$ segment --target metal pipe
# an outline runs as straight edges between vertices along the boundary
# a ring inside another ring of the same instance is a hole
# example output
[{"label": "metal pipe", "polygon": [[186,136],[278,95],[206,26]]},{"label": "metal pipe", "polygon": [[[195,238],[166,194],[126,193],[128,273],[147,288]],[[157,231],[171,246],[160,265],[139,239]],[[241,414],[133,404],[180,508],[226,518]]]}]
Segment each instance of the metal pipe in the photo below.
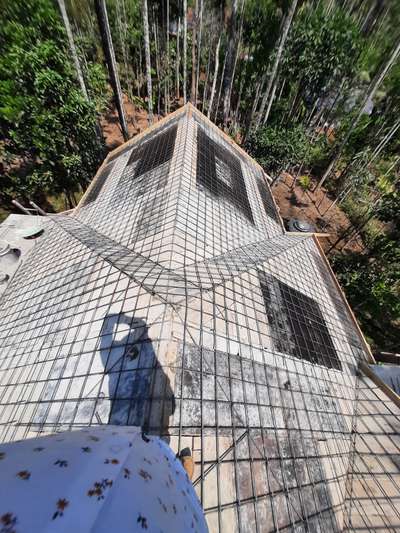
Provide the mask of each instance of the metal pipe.
[{"label": "metal pipe", "polygon": [[12,203],[27,215],[31,215],[31,213],[28,209],[23,206],[16,200],[12,200]]},{"label": "metal pipe", "polygon": [[32,206],[33,207],[37,210],[37,212],[44,216],[47,216],[47,213],[36,204],[32,201],[29,201],[29,202]]}]

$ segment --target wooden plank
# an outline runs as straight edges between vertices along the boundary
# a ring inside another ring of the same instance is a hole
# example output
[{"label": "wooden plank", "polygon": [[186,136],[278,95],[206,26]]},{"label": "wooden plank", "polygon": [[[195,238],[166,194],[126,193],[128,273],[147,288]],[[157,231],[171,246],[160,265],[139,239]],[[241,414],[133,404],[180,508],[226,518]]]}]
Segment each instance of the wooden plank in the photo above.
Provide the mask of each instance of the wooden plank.
[{"label": "wooden plank", "polygon": [[88,196],[95,185],[99,176],[107,163],[107,161],[108,155],[107,157],[100,166],[85,192],[81,198],[77,206],[75,207],[74,212],[77,213],[84,204],[86,197]]},{"label": "wooden plank", "polygon": [[400,409],[400,396],[395,392],[382,380],[376,375],[366,362],[362,361],[360,363],[360,370],[380,388]]},{"label": "wooden plank", "polygon": [[400,365],[400,354],[391,353],[387,352],[379,352],[374,354],[375,360],[378,362],[388,363],[393,364]]},{"label": "wooden plank", "polygon": [[322,238],[326,237],[330,237],[331,235],[330,233],[326,233],[310,232],[301,232],[289,231],[291,232],[287,232],[291,235],[311,236],[322,237]]}]

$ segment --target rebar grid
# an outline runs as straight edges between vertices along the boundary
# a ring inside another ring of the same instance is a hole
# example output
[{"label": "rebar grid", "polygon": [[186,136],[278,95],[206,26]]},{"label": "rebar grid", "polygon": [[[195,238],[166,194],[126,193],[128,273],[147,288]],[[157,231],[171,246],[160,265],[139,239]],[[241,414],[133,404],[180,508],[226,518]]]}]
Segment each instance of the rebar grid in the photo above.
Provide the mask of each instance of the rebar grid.
[{"label": "rebar grid", "polygon": [[[357,376],[358,362],[366,358],[363,342],[313,239],[286,235],[262,170],[229,142],[210,122],[189,106],[108,159],[74,215],[53,216],[48,231],[6,290],[0,308],[0,438],[4,441],[85,426],[111,423],[142,425],[146,431],[165,436],[176,451],[190,445],[196,464],[196,485],[211,531],[338,531],[360,527],[374,530],[369,505],[391,510],[390,518],[383,512],[378,515],[394,531],[398,522],[397,502],[399,461],[386,465],[387,453],[398,455],[398,410],[390,403],[378,403],[377,391]],[[378,451],[373,446],[383,438],[388,438],[394,449]],[[383,471],[371,467],[371,456]],[[376,429],[370,430],[379,413]],[[383,404],[389,412],[378,411]]]}]

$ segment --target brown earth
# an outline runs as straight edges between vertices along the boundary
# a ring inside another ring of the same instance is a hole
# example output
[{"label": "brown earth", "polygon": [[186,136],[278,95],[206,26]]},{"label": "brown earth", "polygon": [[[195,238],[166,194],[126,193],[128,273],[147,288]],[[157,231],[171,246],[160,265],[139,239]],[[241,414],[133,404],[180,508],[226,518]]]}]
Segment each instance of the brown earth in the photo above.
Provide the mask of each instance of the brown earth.
[{"label": "brown earth", "polygon": [[[336,205],[330,208],[334,199],[323,187],[314,193],[310,190],[305,191],[297,184],[292,191],[292,186],[294,179],[289,173],[283,173],[282,178],[277,184],[273,186],[272,192],[279,207],[282,218],[287,221],[291,218],[296,218],[307,221],[313,225],[317,232],[328,233],[329,237],[322,237],[319,239],[322,247],[326,251],[351,224],[345,213]],[[361,252],[363,249],[361,240],[358,238],[346,245],[346,250],[354,252]],[[311,183],[311,189],[315,188],[317,182],[313,179]],[[343,241],[339,246],[343,246]]]},{"label": "brown earth", "polygon": [[[115,105],[102,116],[100,123],[107,147],[112,150],[121,145],[124,141],[119,123],[118,114]],[[130,138],[141,132],[148,127],[148,114],[146,110],[134,106],[128,99],[124,94],[123,101]],[[156,122],[160,119],[156,113],[154,116],[154,121]]]}]

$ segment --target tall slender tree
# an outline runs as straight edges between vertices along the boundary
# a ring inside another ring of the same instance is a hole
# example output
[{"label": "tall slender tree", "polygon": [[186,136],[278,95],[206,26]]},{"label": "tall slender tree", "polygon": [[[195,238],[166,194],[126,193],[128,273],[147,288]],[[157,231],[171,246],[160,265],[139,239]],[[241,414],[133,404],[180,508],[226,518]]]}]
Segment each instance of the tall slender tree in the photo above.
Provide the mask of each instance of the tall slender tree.
[{"label": "tall slender tree", "polygon": [[198,14],[198,0],[195,0],[195,8],[193,13],[192,26],[192,65],[191,88],[191,103],[196,106],[196,50],[197,42],[196,44],[197,36]]},{"label": "tall slender tree", "polygon": [[113,90],[121,128],[125,142],[129,139],[129,134],[125,114],[120,83],[115,55],[111,35],[108,19],[107,10],[105,0],[95,0],[95,5],[102,41],[103,49],[107,64],[111,83]]},{"label": "tall slender tree", "polygon": [[89,99],[84,79],[80,65],[80,63],[75,44],[69,20],[66,9],[64,0],[57,0],[60,9],[67,35],[71,53],[73,59],[77,77],[78,81],[82,91],[87,100]]},{"label": "tall slender tree", "polygon": [[150,51],[149,26],[148,17],[148,11],[147,0],[142,0],[142,15],[143,19],[144,39],[145,52],[146,70],[147,87],[148,101],[148,120],[149,124],[153,124],[153,111],[152,88],[151,68]]},{"label": "tall slender tree", "polygon": [[238,41],[238,20],[239,0],[233,0],[231,14],[228,23],[228,41],[226,54],[225,67],[223,75],[222,87],[223,109],[223,122],[226,127],[228,122],[230,110],[230,97],[232,80],[234,73]]},{"label": "tall slender tree", "polygon": [[210,117],[212,110],[215,93],[217,81],[219,66],[219,55],[221,40],[221,34],[218,39],[218,40],[215,52],[215,63],[213,79],[210,98],[209,100],[207,113],[207,117],[210,118]]},{"label": "tall slender tree", "polygon": [[176,45],[176,62],[175,66],[176,70],[176,98],[179,103],[180,95],[180,42],[181,22],[181,18],[179,15],[178,20],[177,32]]},{"label": "tall slender tree", "polygon": [[170,52],[169,31],[170,5],[169,0],[166,0],[166,81],[165,79],[166,87],[166,100],[165,104],[166,108],[166,113],[169,113],[169,101],[170,87],[169,89],[170,83]]},{"label": "tall slender tree", "polygon": [[399,55],[400,51],[400,42],[398,42],[394,48],[388,60],[379,73],[371,84],[362,101],[357,115],[355,119],[352,123],[343,139],[334,152],[334,155],[328,167],[316,187],[316,191],[319,189],[330,175],[341,155],[352,133],[359,122],[364,112],[365,107],[368,102],[372,100],[384,79]]},{"label": "tall slender tree", "polygon": [[188,103],[187,102],[187,0],[183,0],[183,96],[184,104]]},{"label": "tall slender tree", "polygon": [[264,117],[264,110],[272,89],[276,77],[286,41],[295,12],[298,0],[292,0],[290,8],[285,18],[279,43],[275,58],[264,96],[263,96],[259,112],[256,121],[255,127],[256,129],[260,126],[261,120],[264,124],[268,118],[267,113]]},{"label": "tall slender tree", "polygon": [[199,11],[198,22],[198,28],[197,51],[196,74],[195,99],[196,103],[198,99],[198,88],[200,73],[201,51],[202,41],[203,19],[203,4],[204,4],[203,0],[198,0],[200,5]]}]

